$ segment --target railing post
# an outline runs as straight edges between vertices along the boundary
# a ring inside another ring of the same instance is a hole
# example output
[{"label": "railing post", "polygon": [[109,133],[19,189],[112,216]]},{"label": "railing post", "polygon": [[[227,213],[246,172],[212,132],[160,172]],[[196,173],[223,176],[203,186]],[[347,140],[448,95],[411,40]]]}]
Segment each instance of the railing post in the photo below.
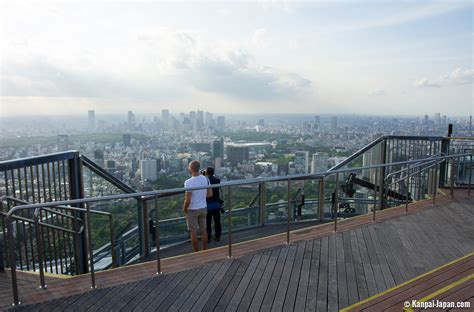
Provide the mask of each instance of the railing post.
[{"label": "railing post", "polygon": [[149,255],[150,248],[149,243],[149,238],[150,230],[149,232],[148,213],[148,204],[147,200],[142,198],[143,216],[143,228],[144,238],[143,242],[144,248],[143,247],[144,252],[142,253],[146,256]]},{"label": "railing post", "polygon": [[264,182],[260,183],[259,184],[259,196],[260,200],[259,205],[259,222],[260,226],[264,226],[265,224],[266,219],[265,216],[266,196],[266,186]]},{"label": "railing post", "polygon": [[111,214],[107,217],[109,217],[110,238],[111,242],[111,249],[112,263],[112,267],[114,268],[118,266],[119,266],[117,262],[115,244],[115,238],[113,224],[113,218]]},{"label": "railing post", "polygon": [[5,226],[4,216],[2,215],[3,211],[3,201],[0,200],[0,217],[2,220],[2,230],[0,233],[0,272],[4,272],[5,266],[5,257],[4,255],[6,254],[5,241],[4,231],[3,227]]},{"label": "railing post", "polygon": [[14,242],[12,230],[11,218],[12,217],[8,216],[7,217],[8,243],[9,249],[10,263],[11,279],[12,283],[13,299],[14,301],[12,305],[15,306],[21,304],[19,300],[16,269],[16,262],[14,250]]},{"label": "railing post", "polygon": [[94,289],[96,288],[95,277],[94,265],[93,250],[92,241],[91,220],[90,207],[90,203],[86,203],[86,219],[87,237],[89,256],[90,271],[91,279],[91,288]]},{"label": "railing post", "polygon": [[290,230],[291,212],[291,179],[288,179],[287,190],[287,198],[288,202],[287,209],[287,240],[286,242],[288,246],[290,243]]},{"label": "railing post", "polygon": [[[439,187],[444,187],[445,185],[447,174],[447,168],[448,162],[442,162],[440,166],[439,175],[440,175],[439,179],[440,183]],[[441,154],[442,152],[445,156],[448,155],[449,155],[449,146],[450,140],[447,138],[446,138],[442,140],[441,145]]]},{"label": "railing post", "polygon": [[232,216],[231,193],[231,186],[229,186],[228,189],[227,199],[228,207],[228,258],[232,258]]},{"label": "railing post", "polygon": [[435,164],[434,168],[432,169],[433,173],[432,177],[433,181],[432,180],[433,197],[433,206],[437,205],[436,204],[436,200],[437,186],[437,172],[438,164]]},{"label": "railing post", "polygon": [[375,173],[374,190],[374,195],[373,212],[373,220],[372,220],[375,224],[376,220],[376,211],[377,197],[377,193],[380,193],[377,191],[378,185],[378,181],[379,175],[378,177],[379,172],[379,168],[375,168]]},{"label": "railing post", "polygon": [[334,201],[334,232],[337,232],[337,222],[338,204],[338,197],[339,179],[339,173],[336,173],[335,178],[336,181],[335,182]]},{"label": "railing post", "polygon": [[46,289],[47,285],[45,284],[44,273],[44,269],[43,265],[44,257],[43,240],[43,236],[39,223],[38,219],[40,215],[39,210],[40,209],[36,209],[34,213],[36,238],[37,248],[38,257],[38,261],[40,280],[40,284],[39,288],[42,289]]},{"label": "railing post", "polygon": [[156,244],[157,264],[157,270],[156,274],[160,275],[162,274],[161,265],[160,245],[160,229],[159,222],[160,218],[159,213],[158,196],[156,195],[155,195],[155,217],[156,221],[155,236]]},{"label": "railing post", "polygon": [[[385,171],[385,167],[380,167],[379,173],[380,175],[380,181],[379,179],[380,187],[379,206],[381,210],[385,208],[384,187]],[[385,164],[386,162],[387,139],[384,139],[381,143],[381,164]]]},{"label": "railing post", "polygon": [[455,166],[455,160],[453,156],[451,164],[450,181],[450,191],[451,199],[454,199],[454,184]]},{"label": "railing post", "polygon": [[124,241],[122,240],[120,244],[121,246],[121,264],[126,264],[126,246]]},{"label": "railing post", "polygon": [[469,181],[468,192],[468,196],[471,196],[472,179],[473,167],[473,156],[471,153],[470,157],[469,170]]},{"label": "railing post", "polygon": [[138,211],[137,216],[138,220],[137,223],[138,227],[139,245],[139,252],[141,256],[145,255],[145,239],[146,235],[145,228],[145,219],[146,217],[144,213],[145,205],[146,205],[145,201],[140,198],[137,198],[137,207]]},{"label": "railing post", "polygon": [[318,216],[319,222],[322,222],[324,218],[324,177],[322,177],[319,181],[319,195],[318,202]]},{"label": "railing post", "polygon": [[406,196],[405,209],[405,213],[408,214],[409,197],[410,193],[410,178],[411,180],[410,173],[410,164],[407,164],[407,187]]}]

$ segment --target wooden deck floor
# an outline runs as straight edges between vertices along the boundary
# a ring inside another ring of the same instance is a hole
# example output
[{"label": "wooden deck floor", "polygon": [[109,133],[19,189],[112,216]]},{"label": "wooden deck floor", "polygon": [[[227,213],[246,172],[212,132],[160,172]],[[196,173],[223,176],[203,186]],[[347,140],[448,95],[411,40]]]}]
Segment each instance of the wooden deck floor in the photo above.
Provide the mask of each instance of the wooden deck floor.
[{"label": "wooden deck floor", "polygon": [[[49,289],[37,290],[23,282],[20,294],[25,304],[38,302],[37,304],[19,306],[18,310],[62,310],[73,309],[77,311],[94,310],[155,310],[159,311],[178,310],[188,311],[233,310],[247,311],[302,310],[334,311],[354,304],[474,251],[474,197],[468,198],[460,190],[453,202],[447,196],[439,197],[436,207],[430,208],[432,202],[421,202],[410,206],[411,214],[405,215],[403,206],[378,213],[377,223],[372,223],[369,215],[338,223],[338,233],[333,233],[333,226],[329,224],[293,232],[291,238],[294,243],[289,246],[283,246],[286,236],[279,235],[234,245],[234,259],[225,260],[227,247],[219,248],[196,254],[164,259],[163,264],[164,275],[153,277],[157,265],[153,262],[102,272],[96,275],[99,289],[87,292],[89,280],[87,275],[65,280],[48,279]],[[6,297],[1,298],[2,308],[7,308]],[[67,295],[84,292],[73,296]]]}]

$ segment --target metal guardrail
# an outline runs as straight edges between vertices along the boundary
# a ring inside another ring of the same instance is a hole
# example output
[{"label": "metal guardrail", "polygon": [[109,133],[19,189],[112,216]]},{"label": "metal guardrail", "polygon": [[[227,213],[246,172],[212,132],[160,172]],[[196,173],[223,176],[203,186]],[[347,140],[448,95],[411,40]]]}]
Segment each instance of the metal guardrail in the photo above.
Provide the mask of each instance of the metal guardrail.
[{"label": "metal guardrail", "polygon": [[[92,252],[90,215],[92,211],[91,204],[110,200],[133,198],[141,198],[145,202],[150,199],[154,201],[155,217],[157,226],[155,240],[157,244],[157,273],[161,273],[160,238],[160,209],[159,200],[164,197],[190,191],[208,188],[220,188],[227,189],[226,199],[228,223],[228,255],[232,258],[232,216],[233,210],[231,201],[232,197],[231,192],[232,187],[247,185],[260,185],[272,182],[286,182],[287,186],[287,243],[290,244],[291,203],[291,185],[292,181],[319,180],[321,186],[334,175],[335,185],[332,202],[334,230],[337,231],[339,199],[340,177],[345,174],[374,169],[378,178],[375,185],[379,185],[374,191],[373,221],[376,222],[376,203],[378,198],[380,203],[379,208],[383,208],[383,202],[386,195],[384,189],[384,177],[381,173],[387,168],[399,166],[414,166],[423,162],[432,165],[434,161],[438,165],[452,160],[451,173],[451,197],[455,196],[453,192],[456,172],[455,160],[461,158],[469,158],[472,164],[472,154],[467,154],[452,155],[383,164],[354,168],[339,169],[321,173],[292,175],[281,177],[259,178],[226,182],[205,187],[181,188],[105,196],[92,198],[67,200],[50,203],[42,203],[21,205],[11,208],[7,215],[8,235],[10,254],[10,263],[15,263],[15,253],[13,252],[14,240],[12,233],[12,221],[20,211],[37,211],[51,207],[67,205],[85,205],[86,209],[66,206],[70,209],[86,212],[86,220],[87,240],[89,253],[88,258],[91,276],[91,287],[96,288],[94,269],[94,256]],[[11,266],[12,282],[12,287],[14,295],[14,305],[19,304],[19,299],[16,275],[16,266]],[[320,188],[320,199],[325,197],[324,188]],[[433,182],[433,195],[435,195],[438,183]],[[409,199],[407,194],[406,199],[407,210]],[[469,195],[471,186],[471,181],[469,181]],[[34,222],[38,221],[37,213]],[[319,207],[323,201],[319,199]],[[411,174],[407,174],[409,180]],[[264,201],[262,208],[266,206]],[[433,203],[436,197],[433,196]],[[115,246],[112,241],[111,246]],[[44,281],[40,284],[43,286]]]}]

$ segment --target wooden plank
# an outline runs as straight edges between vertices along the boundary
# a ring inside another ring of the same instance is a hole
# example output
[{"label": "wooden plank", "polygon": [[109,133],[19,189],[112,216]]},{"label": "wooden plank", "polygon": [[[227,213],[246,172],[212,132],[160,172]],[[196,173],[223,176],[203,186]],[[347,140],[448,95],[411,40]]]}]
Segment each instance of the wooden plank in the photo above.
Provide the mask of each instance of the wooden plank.
[{"label": "wooden plank", "polygon": [[272,253],[276,251],[274,250],[271,252],[265,252],[262,256],[249,284],[241,300],[237,309],[239,311],[247,311],[249,308],[258,286],[261,280],[266,268]]},{"label": "wooden plank", "polygon": [[295,261],[296,253],[297,249],[297,245],[293,244],[289,246],[289,252],[283,267],[282,275],[279,281],[277,291],[276,291],[271,310],[274,311],[282,311],[284,303],[289,284],[290,279],[293,265]]},{"label": "wooden plank", "polygon": [[326,311],[328,308],[328,273],[329,261],[328,257],[329,251],[329,238],[324,236],[321,240],[320,258],[319,267],[319,275],[317,292],[316,307],[316,311]]},{"label": "wooden plank", "polygon": [[300,276],[296,293],[296,297],[294,309],[296,311],[302,311],[305,309],[307,293],[308,292],[310,275],[311,263],[311,258],[313,245],[313,241],[307,241],[304,245],[304,251],[301,269]]},{"label": "wooden plank", "polygon": [[270,311],[272,306],[281,276],[283,272],[284,265],[290,249],[287,245],[285,248],[282,248],[277,262],[269,283],[266,293],[261,306],[261,310]]},{"label": "wooden plank", "polygon": [[283,306],[283,311],[294,311],[295,302],[297,294],[299,282],[301,277],[302,271],[302,264],[304,256],[306,242],[301,242],[296,244],[297,248],[296,256],[294,262],[289,282],[287,288],[288,288]]},{"label": "wooden plank", "polygon": [[251,302],[249,309],[249,311],[259,311],[272,276],[277,262],[280,254],[283,252],[283,249],[276,249],[272,251],[272,252],[262,277]]},{"label": "wooden plank", "polygon": [[[322,239],[321,238],[313,240],[312,251],[308,249],[308,253],[310,258],[310,266],[308,286],[306,293],[305,311],[316,311],[317,303],[318,287],[320,275],[320,263],[321,247],[321,243]],[[297,309],[301,312],[302,310]]]},{"label": "wooden plank", "polygon": [[[377,231],[376,230],[378,225],[367,226],[369,234],[371,237],[377,259],[380,265],[384,280],[385,280],[386,289],[390,288],[395,286],[395,282],[392,273],[388,264],[386,255],[384,253],[383,249],[379,240]],[[380,225],[383,226],[385,225]]]},{"label": "wooden plank", "polygon": [[336,248],[336,235],[330,235],[328,239],[329,248],[328,251],[328,307],[328,311],[338,311],[338,288],[337,271]]},{"label": "wooden plank", "polygon": [[229,303],[226,308],[226,311],[236,311],[245,292],[248,286],[260,261],[262,254],[256,254],[251,260],[249,265],[235,291]]},{"label": "wooden plank", "polygon": [[130,301],[141,293],[152,287],[150,285],[153,283],[154,279],[159,279],[159,282],[161,282],[165,279],[162,277],[158,277],[157,275],[157,277],[133,283],[136,285],[128,290],[127,291],[127,296],[120,296],[122,297],[118,300],[113,300],[111,307],[110,305],[110,310],[114,311],[118,311],[128,305]]},{"label": "wooden plank", "polygon": [[223,264],[214,276],[214,278],[210,281],[208,285],[204,291],[204,294],[211,294],[207,296],[200,296],[199,298],[193,306],[191,310],[194,311],[199,311],[203,310],[204,305],[206,304],[210,297],[213,297],[217,287],[231,266],[232,262],[233,261],[223,261]]},{"label": "wooden plank", "polygon": [[249,266],[251,261],[253,257],[251,256],[247,256],[240,259],[234,260],[241,263],[235,274],[228,284],[228,285],[224,293],[221,297],[218,303],[215,308],[215,310],[220,311],[224,311],[230,302],[237,288]]},{"label": "wooden plank", "polygon": [[369,257],[373,272],[377,288],[377,292],[381,292],[387,289],[385,281],[383,274],[381,265],[378,260],[376,253],[374,244],[373,243],[369,232],[368,227],[364,227],[360,230],[362,230],[364,240],[367,247],[367,252]]},{"label": "wooden plank", "polygon": [[353,255],[354,268],[356,279],[358,295],[359,299],[357,300],[362,300],[369,297],[368,288],[363,265],[357,237],[357,234],[355,230],[352,230],[349,232],[351,244],[352,257]]},{"label": "wooden plank", "polygon": [[[127,302],[124,302],[119,311],[131,311],[143,301],[146,300],[151,300],[153,291],[160,291],[160,289],[163,289],[169,285],[169,283],[180,273],[176,273],[176,274],[160,276],[152,279],[152,281],[146,285],[141,292],[137,293],[132,299]],[[181,276],[185,274],[184,271]]]},{"label": "wooden plank", "polygon": [[374,295],[378,293],[377,287],[374,274],[372,269],[372,265],[369,257],[366,244],[363,235],[362,228],[356,229],[356,233],[361,259],[362,264],[364,272],[364,276],[366,281],[369,297]]},{"label": "wooden plank", "polygon": [[337,276],[338,300],[338,306],[340,310],[340,308],[348,306],[349,301],[348,296],[348,284],[346,270],[346,261],[347,261],[344,250],[343,237],[343,233],[335,233],[336,245],[336,254]]},{"label": "wooden plank", "polygon": [[351,305],[359,301],[357,286],[357,282],[351,245],[351,241],[350,232],[343,232],[342,235],[343,247],[345,259],[345,268],[347,280],[347,292],[348,300],[347,305],[343,305],[340,304],[339,308],[343,308],[349,305]]},{"label": "wooden plank", "polygon": [[178,283],[176,283],[176,286],[171,289],[168,294],[159,295],[165,298],[159,303],[155,302],[151,307],[156,307],[163,311],[169,311],[170,307],[174,302],[178,301],[178,308],[194,289],[205,276],[209,271],[212,265],[207,265],[197,269],[193,270],[182,280]]}]

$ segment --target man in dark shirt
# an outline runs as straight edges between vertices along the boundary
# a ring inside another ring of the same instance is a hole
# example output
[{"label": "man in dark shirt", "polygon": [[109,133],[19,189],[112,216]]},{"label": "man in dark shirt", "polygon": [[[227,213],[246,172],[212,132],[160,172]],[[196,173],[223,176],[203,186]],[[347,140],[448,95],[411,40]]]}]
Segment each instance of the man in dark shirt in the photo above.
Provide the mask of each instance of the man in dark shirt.
[{"label": "man in dark shirt", "polygon": [[[214,239],[219,242],[220,238],[222,229],[221,228],[221,222],[220,217],[222,205],[221,206],[220,192],[220,188],[213,188],[212,197],[207,198],[207,212],[206,221],[207,225],[206,226],[208,237],[209,243],[211,240],[211,236],[212,230],[211,223],[214,219],[215,234]],[[220,179],[214,176],[214,167],[207,167],[205,173],[206,177],[210,180],[210,184],[220,184]]]}]

